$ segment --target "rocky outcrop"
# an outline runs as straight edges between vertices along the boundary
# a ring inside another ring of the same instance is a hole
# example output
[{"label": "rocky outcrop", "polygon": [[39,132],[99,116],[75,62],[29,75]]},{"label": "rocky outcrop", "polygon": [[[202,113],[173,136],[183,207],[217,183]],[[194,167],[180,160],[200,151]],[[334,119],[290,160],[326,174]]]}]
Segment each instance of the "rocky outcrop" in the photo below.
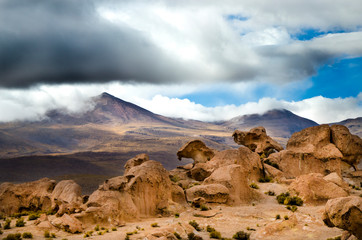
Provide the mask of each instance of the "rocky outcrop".
[{"label": "rocky outcrop", "polygon": [[113,178],[108,180],[102,185],[95,192],[91,194],[86,205],[86,210],[80,214],[75,216],[83,222],[88,224],[100,223],[116,225],[121,225],[126,221],[131,221],[140,217],[144,217],[155,216],[167,211],[170,202],[172,202],[172,197],[176,198],[180,191],[172,193],[174,189],[170,180],[168,172],[164,169],[161,163],[150,160],[130,168],[125,175]]},{"label": "rocky outcrop", "polygon": [[229,197],[227,203],[231,205],[237,205],[243,203],[249,203],[252,201],[260,198],[260,195],[256,191],[249,187],[249,184],[246,172],[242,166],[235,164],[224,166],[219,168],[212,173],[210,177],[206,178],[203,184],[207,187],[210,184],[220,184],[226,187],[229,191]]},{"label": "rocky outcrop", "polygon": [[57,183],[51,195],[52,207],[53,211],[58,209],[57,214],[62,216],[65,212],[66,213],[70,214],[80,210],[83,201],[81,193],[81,188],[77,183],[72,180],[64,180]]},{"label": "rocky outcrop", "polygon": [[65,214],[62,217],[58,218],[57,218],[51,221],[51,224],[54,226],[67,232],[74,233],[79,233],[83,232],[83,229],[82,224],[79,220],[74,217],[67,214]]},{"label": "rocky outcrop", "polygon": [[204,198],[206,202],[213,203],[225,203],[228,201],[229,195],[229,191],[224,185],[218,184],[210,184],[206,185],[198,185],[186,190],[186,194],[188,202],[189,201],[193,201],[195,198],[202,197]]},{"label": "rocky outcrop", "polygon": [[290,190],[295,192],[302,198],[305,203],[318,204],[324,204],[327,200],[341,197],[345,197],[349,195],[347,191],[340,187],[336,184],[332,182],[327,181],[324,179],[322,174],[314,173],[306,175],[302,175],[296,178],[291,184],[289,188]]},{"label": "rocky outcrop", "polygon": [[210,176],[213,170],[212,166],[211,168],[207,163],[197,163],[199,164],[195,164],[195,166],[191,169],[189,173],[191,178],[196,180],[198,181],[202,181],[206,178]]},{"label": "rocky outcrop", "polygon": [[4,183],[0,185],[0,213],[4,214],[9,215],[23,211],[39,211],[37,210],[47,211],[51,209],[52,202],[51,201],[51,194],[56,184],[56,182],[47,178],[44,178],[39,180],[20,184]]},{"label": "rocky outcrop", "polygon": [[319,173],[326,175],[332,172],[335,172],[341,176],[341,160],[343,156],[339,150],[331,141],[331,131],[329,125],[321,125],[304,129],[300,132],[294,133],[287,143],[286,149],[278,153],[271,154],[268,159],[270,162],[278,164],[281,171],[283,171],[287,178],[292,178],[300,175],[307,174],[312,172]]},{"label": "rocky outcrop", "polygon": [[362,198],[355,196],[351,196],[349,197],[345,197],[333,199],[329,200],[325,206],[325,210],[323,216],[323,220],[325,224],[329,227],[337,227],[346,230],[352,234],[358,239],[362,239]]},{"label": "rocky outcrop", "polygon": [[183,158],[191,158],[194,160],[194,164],[200,163],[204,163],[208,161],[213,158],[215,154],[214,150],[211,149],[206,146],[202,141],[198,140],[194,140],[187,143],[182,147],[181,147],[177,153],[178,159],[180,160]]},{"label": "rocky outcrop", "polygon": [[246,146],[247,147],[252,151],[257,153],[260,154],[264,153],[267,156],[275,151],[279,151],[283,150],[283,147],[266,134],[266,131],[264,127],[257,127],[252,129],[248,132],[244,131],[235,130],[232,136],[237,144]]},{"label": "rocky outcrop", "polygon": [[356,135],[352,135],[349,131],[348,128],[342,125],[334,125],[330,127],[331,131],[331,140],[334,145],[339,149],[342,154],[343,155],[342,160],[347,163],[354,167],[356,170],[356,167],[362,158],[362,139]]},{"label": "rocky outcrop", "polygon": [[146,154],[140,154],[135,157],[131,159],[128,160],[124,166],[125,170],[125,174],[132,168],[136,166],[140,165],[145,162],[149,160],[149,156]]}]

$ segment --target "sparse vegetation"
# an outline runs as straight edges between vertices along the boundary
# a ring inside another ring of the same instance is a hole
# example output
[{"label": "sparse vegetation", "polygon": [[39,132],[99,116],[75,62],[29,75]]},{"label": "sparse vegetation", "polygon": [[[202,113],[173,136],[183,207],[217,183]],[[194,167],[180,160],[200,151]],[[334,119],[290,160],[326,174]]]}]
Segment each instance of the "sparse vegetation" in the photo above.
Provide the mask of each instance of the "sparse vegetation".
[{"label": "sparse vegetation", "polygon": [[24,232],[22,235],[23,238],[27,238],[32,239],[33,237],[32,233],[28,232]]},{"label": "sparse vegetation", "polygon": [[100,229],[99,225],[96,225],[94,229],[95,231],[99,231]]},{"label": "sparse vegetation", "polygon": [[265,178],[259,178],[258,182],[262,183],[271,182],[273,180],[272,177],[268,176],[263,177]]},{"label": "sparse vegetation", "polygon": [[281,218],[280,214],[277,214],[275,218],[277,219],[275,220],[281,219]]},{"label": "sparse vegetation", "polygon": [[116,227],[112,227],[112,231],[117,231],[117,228]]},{"label": "sparse vegetation", "polygon": [[152,222],[151,227],[156,228],[154,227],[159,227],[158,223],[153,223]]},{"label": "sparse vegetation", "polygon": [[54,233],[50,233],[49,231],[45,231],[44,233],[44,237],[47,238],[56,238],[56,234]]},{"label": "sparse vegetation", "polygon": [[193,220],[188,223],[193,227],[194,227],[195,230],[200,231],[202,230],[199,225],[195,220]]},{"label": "sparse vegetation", "polygon": [[180,214],[179,213],[175,213],[175,218],[179,218]]},{"label": "sparse vegetation", "polygon": [[239,231],[233,235],[233,239],[242,240],[249,240],[250,238],[250,234],[243,231]]},{"label": "sparse vegetation", "polygon": [[21,240],[22,238],[20,233],[17,233],[13,234],[8,234],[7,237],[3,238],[3,240]]},{"label": "sparse vegetation", "polygon": [[275,192],[270,190],[267,192],[265,192],[265,194],[271,196],[275,196]]},{"label": "sparse vegetation", "polygon": [[297,206],[294,205],[290,206],[290,205],[285,208],[291,211],[294,212],[298,210]]},{"label": "sparse vegetation", "polygon": [[23,219],[22,217],[18,219],[17,218],[16,225],[14,226],[19,227],[24,227],[25,225],[24,217]]},{"label": "sparse vegetation", "polygon": [[287,193],[282,193],[276,197],[279,204],[290,205],[298,206],[302,206],[303,205],[303,201],[300,197],[296,196],[291,197],[289,192],[285,192]]},{"label": "sparse vegetation", "polygon": [[4,234],[3,233],[3,232],[0,228],[0,235]]},{"label": "sparse vegetation", "polygon": [[202,240],[202,237],[199,236],[194,234],[195,233],[189,233],[188,236],[188,240]]},{"label": "sparse vegetation", "polygon": [[259,186],[255,183],[251,183],[249,186],[254,189],[259,189]]},{"label": "sparse vegetation", "polygon": [[329,238],[326,240],[341,240],[341,236],[337,236],[333,238]]},{"label": "sparse vegetation", "polygon": [[176,182],[180,181],[180,178],[178,176],[174,175],[172,176],[171,174],[169,177],[171,181],[176,183]]},{"label": "sparse vegetation", "polygon": [[93,232],[94,231],[89,231],[84,234],[84,238],[86,238],[92,236]]},{"label": "sparse vegetation", "polygon": [[201,205],[200,208],[201,211],[206,211],[210,209],[205,205]]},{"label": "sparse vegetation", "polygon": [[209,234],[210,238],[219,239],[221,239],[221,233],[215,230],[215,231],[210,232]]},{"label": "sparse vegetation", "polygon": [[28,219],[29,221],[38,219],[40,216],[40,214],[38,213],[31,213],[30,215],[29,213]]},{"label": "sparse vegetation", "polygon": [[5,219],[4,228],[5,229],[10,229],[11,228],[10,224],[11,226],[11,219]]},{"label": "sparse vegetation", "polygon": [[284,217],[285,220],[289,220],[289,218],[286,214]]}]

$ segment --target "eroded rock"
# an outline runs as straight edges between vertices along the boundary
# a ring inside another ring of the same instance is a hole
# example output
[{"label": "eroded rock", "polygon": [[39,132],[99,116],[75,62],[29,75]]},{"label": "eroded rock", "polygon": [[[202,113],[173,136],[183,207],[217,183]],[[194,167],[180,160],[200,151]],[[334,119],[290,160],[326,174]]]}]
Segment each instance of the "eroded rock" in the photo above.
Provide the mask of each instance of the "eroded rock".
[{"label": "eroded rock", "polygon": [[225,203],[228,201],[229,195],[229,191],[224,185],[218,184],[210,184],[206,185],[198,185],[186,190],[187,201],[191,201],[198,197],[202,197],[204,198],[206,202],[213,203]]},{"label": "eroded rock", "polygon": [[213,158],[215,154],[214,150],[213,150],[209,148],[200,140],[194,140],[187,143],[182,147],[181,147],[177,153],[177,155],[180,161],[183,158],[191,158],[194,160],[194,164],[200,163],[204,163],[208,161]]}]

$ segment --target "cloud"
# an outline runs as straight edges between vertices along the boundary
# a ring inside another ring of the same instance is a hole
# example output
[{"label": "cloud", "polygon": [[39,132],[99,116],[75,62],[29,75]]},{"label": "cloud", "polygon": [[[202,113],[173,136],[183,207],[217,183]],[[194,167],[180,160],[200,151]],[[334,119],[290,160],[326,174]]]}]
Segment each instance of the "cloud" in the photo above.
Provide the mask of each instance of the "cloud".
[{"label": "cloud", "polygon": [[[354,118],[362,116],[362,93],[355,97],[341,98],[327,98],[319,96],[298,101],[287,101],[272,97],[264,97],[257,101],[250,101],[246,103],[238,105],[230,104],[220,106],[208,107],[194,102],[181,96],[191,93],[197,93],[199,89],[191,85],[165,85],[157,86],[146,84],[139,85],[127,84],[120,84],[116,82],[110,84],[66,85],[57,86],[47,85],[32,88],[29,90],[18,90],[0,89],[0,110],[1,108],[0,122],[5,122],[17,120],[39,120],[44,118],[46,112],[53,109],[62,109],[70,114],[89,111],[93,106],[88,99],[99,94],[103,91],[107,91],[113,95],[127,101],[134,103],[155,113],[170,117],[208,121],[217,121],[228,120],[239,115],[259,113],[260,114],[272,109],[286,109],[291,111],[298,115],[311,119],[319,123],[326,123],[342,121],[348,118]],[[249,92],[254,90],[246,85],[234,84],[231,88],[239,89],[246,88],[245,92]],[[292,89],[297,86],[291,85],[288,89],[292,91],[298,91]]]},{"label": "cloud", "polygon": [[[161,1],[63,0],[46,1],[4,0],[0,2],[0,87],[11,88],[23,88],[44,84],[85,83],[102,83],[116,80],[125,83],[169,84],[256,81],[286,82],[299,80],[315,74],[315,69],[329,60],[338,57],[362,56],[361,12],[362,8],[358,0],[352,0],[347,2],[331,1],[253,1]],[[325,35],[305,42],[294,39],[290,36],[301,31],[305,28],[316,28],[322,31],[345,30],[346,33]],[[240,18],[227,18],[231,15],[240,15]]]}]

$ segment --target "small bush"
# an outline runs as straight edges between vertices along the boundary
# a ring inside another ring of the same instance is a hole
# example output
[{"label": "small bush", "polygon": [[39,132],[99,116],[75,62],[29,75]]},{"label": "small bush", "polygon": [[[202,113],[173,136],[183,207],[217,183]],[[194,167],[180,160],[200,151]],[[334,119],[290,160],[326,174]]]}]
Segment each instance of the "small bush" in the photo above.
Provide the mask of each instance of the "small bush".
[{"label": "small bush", "polygon": [[205,205],[201,205],[200,208],[201,211],[206,211],[210,209]]},{"label": "small bush", "polygon": [[175,218],[179,218],[180,214],[179,213],[175,213]]},{"label": "small bush", "polygon": [[96,234],[100,235],[103,235],[103,232],[100,231]]},{"label": "small bush", "polygon": [[22,235],[23,238],[28,238],[32,239],[33,237],[32,233],[28,232],[24,232]]},{"label": "small bush", "polygon": [[249,240],[250,238],[250,234],[243,231],[239,231],[233,235],[233,239],[242,240]]},{"label": "small bush", "polygon": [[209,232],[216,231],[216,230],[209,225],[208,224],[206,229],[208,233]]},{"label": "small bush", "polygon": [[286,214],[284,217],[285,220],[289,220],[289,218]]},{"label": "small bush", "polygon": [[259,189],[259,186],[255,183],[251,183],[249,186],[254,189]]},{"label": "small bush", "polygon": [[11,219],[5,219],[4,228],[5,229],[10,229],[11,228],[10,224],[11,226]]},{"label": "small bush", "polygon": [[99,225],[96,225],[94,229],[95,231],[99,231],[100,229]]},{"label": "small bush", "polygon": [[281,219],[281,218],[280,214],[277,214],[276,217],[277,221],[279,219]]},{"label": "small bush", "polygon": [[180,240],[183,238],[180,236],[181,235],[176,232],[173,233],[176,238]]},{"label": "small bush", "polygon": [[130,240],[130,237],[127,235],[126,234],[125,240]]},{"label": "small bush", "polygon": [[188,236],[188,240],[202,240],[202,237],[199,236],[194,234],[195,233],[189,233]]},{"label": "small bush", "polygon": [[0,228],[0,235],[4,234],[3,233],[3,232]]},{"label": "small bush", "polygon": [[17,219],[16,223],[16,227],[24,227],[25,226],[25,222],[23,218],[22,217],[18,219]]},{"label": "small bush", "polygon": [[270,190],[267,192],[265,192],[265,194],[271,196],[275,196],[275,192]]},{"label": "small bush", "polygon": [[29,222],[31,220],[35,220],[39,218],[40,217],[39,213],[31,213],[28,217]]},{"label": "small bush", "polygon": [[194,227],[195,230],[200,231],[201,231],[201,228],[200,228],[198,223],[194,220],[190,221],[189,224],[193,227]]},{"label": "small bush", "polygon": [[290,205],[301,206],[303,205],[303,201],[300,197],[296,196],[290,196],[290,195],[287,191],[286,193],[282,193],[276,197],[279,204]]},{"label": "small bush", "polygon": [[177,182],[181,179],[177,176],[175,174],[174,176],[170,175],[169,177],[171,181],[176,183]]},{"label": "small bush", "polygon": [[153,223],[152,222],[151,227],[155,227],[153,228],[158,227],[159,227],[158,223]]},{"label": "small bush", "polygon": [[117,231],[117,228],[116,227],[112,227],[112,231]]},{"label": "small bush", "polygon": [[22,238],[20,233],[17,233],[13,234],[8,234],[7,237],[3,238],[3,240],[21,240]]},{"label": "small bush", "polygon": [[273,180],[270,176],[266,176],[263,178],[259,178],[259,180],[257,180],[261,183],[271,182]]},{"label": "small bush", "polygon": [[294,212],[298,210],[297,206],[291,205],[293,206],[288,206],[285,208],[291,211]]},{"label": "small bush", "polygon": [[341,236],[338,236],[333,238],[329,238],[326,240],[341,240]]},{"label": "small bush", "polygon": [[47,238],[56,238],[56,234],[54,233],[50,233],[49,231],[45,231],[44,233],[44,237]]}]

